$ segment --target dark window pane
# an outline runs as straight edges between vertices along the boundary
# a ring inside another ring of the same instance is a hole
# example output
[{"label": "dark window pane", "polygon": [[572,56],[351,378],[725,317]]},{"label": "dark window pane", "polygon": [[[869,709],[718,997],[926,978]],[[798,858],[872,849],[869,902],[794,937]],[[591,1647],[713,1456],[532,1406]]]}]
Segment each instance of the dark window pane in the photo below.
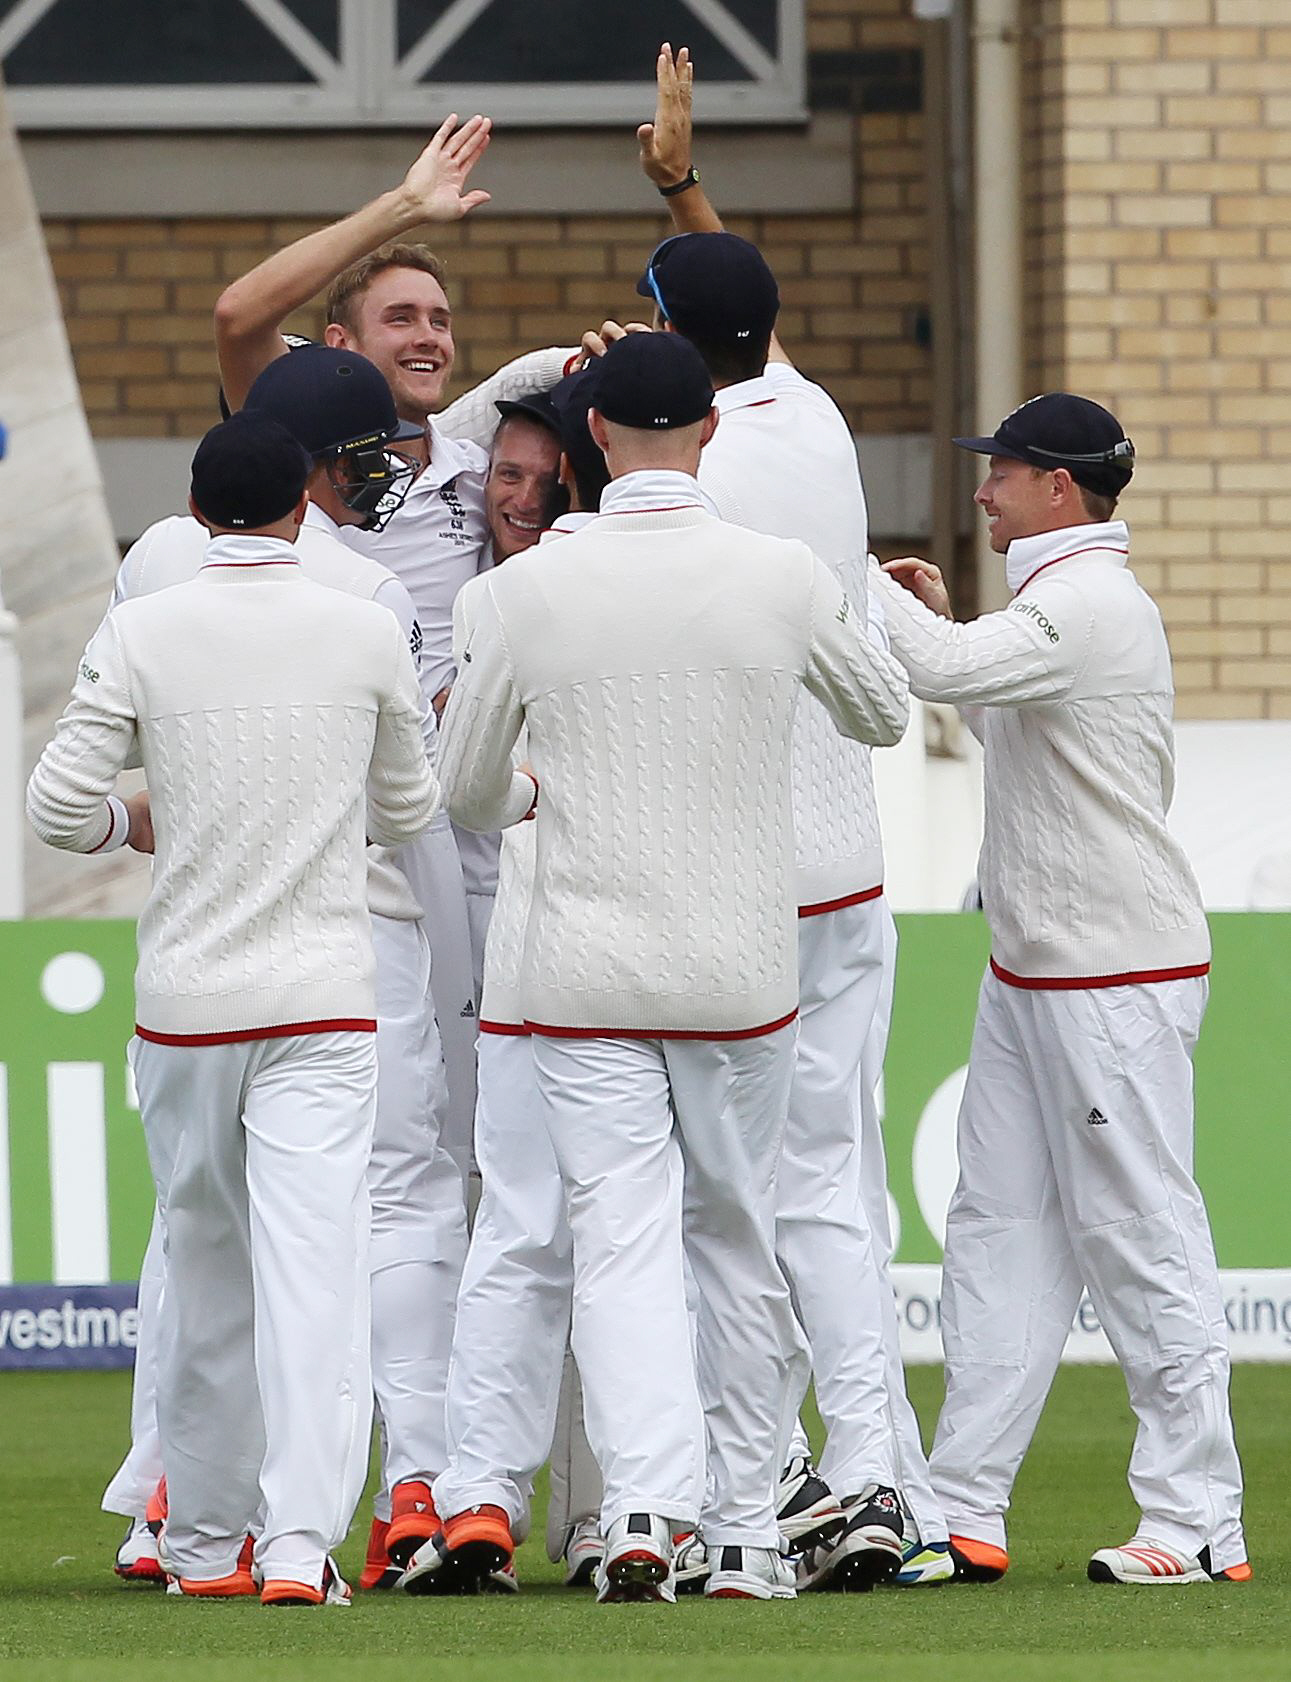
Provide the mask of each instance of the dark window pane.
[{"label": "dark window pane", "polygon": [[339,0],[282,0],[285,5],[333,57],[339,55]]},{"label": "dark window pane", "polygon": [[[706,30],[682,0],[648,0],[613,8],[612,21],[604,0],[493,0],[425,77],[424,81],[510,84],[581,81],[600,83],[652,81],[655,57],[661,40],[691,47],[705,82],[750,81],[749,72]],[[399,0],[400,52],[407,52],[446,9],[446,0]],[[736,14],[765,10],[769,0],[744,0],[730,9]]]},{"label": "dark window pane", "polygon": [[[183,0],[183,4],[160,5],[153,0],[59,0],[5,60],[4,74],[11,86],[88,85],[206,85],[226,83],[310,83],[312,79],[296,58],[237,0]],[[325,9],[308,3],[305,10]]]}]

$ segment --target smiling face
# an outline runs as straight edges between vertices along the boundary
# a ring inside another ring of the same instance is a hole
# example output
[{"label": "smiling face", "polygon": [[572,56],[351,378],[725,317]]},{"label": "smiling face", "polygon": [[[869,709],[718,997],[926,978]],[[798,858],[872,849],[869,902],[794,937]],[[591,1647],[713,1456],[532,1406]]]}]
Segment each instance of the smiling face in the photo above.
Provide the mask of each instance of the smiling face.
[{"label": "smiling face", "polygon": [[1027,463],[1010,457],[992,455],[986,476],[974,494],[974,500],[987,515],[990,531],[990,547],[997,553],[1004,554],[1012,541],[1062,527],[1073,522],[1066,504],[1066,489],[1071,486],[1070,476],[1065,472],[1053,473],[1035,469]]},{"label": "smiling face", "polygon": [[430,274],[406,267],[392,267],[377,273],[346,311],[350,325],[334,322],[325,330],[327,343],[357,351],[375,363],[388,380],[400,418],[421,425],[441,404],[454,359],[451,311],[442,284]]},{"label": "smiling face", "polygon": [[501,561],[535,544],[547,521],[558,478],[561,446],[553,431],[539,422],[512,415],[503,421],[495,435],[486,487],[486,511],[493,540],[495,561]]}]

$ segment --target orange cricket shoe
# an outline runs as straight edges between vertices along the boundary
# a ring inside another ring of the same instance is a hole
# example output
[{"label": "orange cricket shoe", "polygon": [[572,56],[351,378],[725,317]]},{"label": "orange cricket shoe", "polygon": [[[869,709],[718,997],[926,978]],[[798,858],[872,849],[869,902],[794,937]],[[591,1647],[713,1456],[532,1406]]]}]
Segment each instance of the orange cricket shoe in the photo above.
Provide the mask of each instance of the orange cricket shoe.
[{"label": "orange cricket shoe", "polygon": [[444,1525],[444,1545],[453,1560],[469,1574],[483,1576],[506,1567],[512,1560],[514,1545],[506,1512],[498,1506],[488,1504],[468,1509],[450,1518]]},{"label": "orange cricket shoe", "polygon": [[430,1488],[424,1481],[409,1480],[395,1485],[391,1493],[392,1516],[386,1535],[386,1548],[390,1561],[402,1571],[406,1568],[413,1554],[427,1542],[440,1533],[443,1527],[434,1505]]},{"label": "orange cricket shoe", "polygon": [[371,1523],[365,1562],[359,1580],[359,1588],[365,1591],[390,1589],[397,1583],[401,1574],[399,1567],[393,1564],[388,1554],[387,1539],[390,1526],[388,1522],[374,1517]]},{"label": "orange cricket shoe", "polygon": [[1006,1550],[977,1540],[952,1534],[949,1538],[949,1551],[955,1567],[953,1580],[959,1582],[988,1583],[1000,1580],[1008,1570],[1009,1560]]},{"label": "orange cricket shoe", "polygon": [[325,1560],[320,1587],[290,1579],[266,1579],[260,1593],[261,1605],[274,1607],[329,1605],[347,1607],[351,1601],[351,1588],[341,1577],[330,1556]]},{"label": "orange cricket shoe", "polygon": [[249,1534],[243,1543],[234,1572],[214,1580],[192,1579],[181,1577],[174,1580],[180,1594],[200,1598],[230,1598],[256,1595],[259,1591],[252,1570],[254,1538]]}]

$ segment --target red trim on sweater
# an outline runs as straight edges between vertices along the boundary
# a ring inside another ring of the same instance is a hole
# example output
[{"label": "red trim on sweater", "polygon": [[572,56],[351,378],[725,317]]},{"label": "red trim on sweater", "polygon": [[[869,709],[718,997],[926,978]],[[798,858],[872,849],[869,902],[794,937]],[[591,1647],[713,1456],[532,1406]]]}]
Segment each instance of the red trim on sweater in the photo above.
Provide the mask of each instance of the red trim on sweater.
[{"label": "red trim on sweater", "polygon": [[797,1008],[778,1020],[746,1029],[727,1031],[705,1031],[654,1029],[650,1028],[589,1028],[542,1024],[527,1020],[526,1027],[531,1033],[549,1037],[566,1038],[602,1038],[644,1040],[662,1039],[677,1040],[731,1041],[763,1036],[777,1031],[787,1026],[797,1018]]},{"label": "red trim on sweater", "polygon": [[299,560],[289,557],[280,560],[264,561],[248,561],[204,563],[199,570],[207,570],[221,568],[245,569],[257,567],[289,565],[300,566]]},{"label": "red trim on sweater", "polygon": [[604,511],[597,517],[603,518],[627,516],[654,513],[681,511],[692,509],[703,511],[703,504],[697,501],[682,504],[662,507],[613,509]]},{"label": "red trim on sweater", "polygon": [[136,1023],[135,1030],[137,1037],[152,1043],[175,1046],[204,1046],[336,1032],[375,1032],[377,1024],[374,1019],[335,1019],[309,1022],[274,1025],[252,1029],[202,1034],[168,1034],[150,1030]]},{"label": "red trim on sweater", "polygon": [[88,857],[104,849],[112,839],[116,828],[116,809],[110,800],[107,802],[109,811],[109,829],[103,840],[90,850]]},{"label": "red trim on sweater", "polygon": [[524,1024],[502,1023],[481,1017],[478,1022],[479,1032],[497,1035],[527,1037],[531,1035],[532,1029]]},{"label": "red trim on sweater", "polygon": [[799,919],[820,915],[850,906],[872,901],[882,896],[883,887],[881,883],[875,887],[825,902],[820,902],[798,907],[797,915]]},{"label": "red trim on sweater", "polygon": [[1128,557],[1129,551],[1127,547],[1105,544],[1097,544],[1083,547],[1068,554],[1055,557],[1044,563],[1028,576],[1014,593],[1014,598],[1022,593],[1039,574],[1054,564],[1074,558],[1079,555],[1092,552],[1111,552]]},{"label": "red trim on sweater", "polygon": [[1151,970],[1093,977],[1032,978],[1022,977],[1003,969],[992,956],[990,963],[991,972],[1000,980],[1010,986],[1026,990],[1091,990],[1116,986],[1148,984],[1202,976],[1209,972],[1210,962],[1168,969]]}]

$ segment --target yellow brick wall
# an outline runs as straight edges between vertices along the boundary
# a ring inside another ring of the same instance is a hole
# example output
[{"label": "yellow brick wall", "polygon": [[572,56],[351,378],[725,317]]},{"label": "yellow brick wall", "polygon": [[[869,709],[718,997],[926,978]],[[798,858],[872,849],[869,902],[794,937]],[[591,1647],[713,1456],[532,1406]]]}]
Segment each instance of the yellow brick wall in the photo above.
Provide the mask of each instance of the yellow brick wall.
[{"label": "yellow brick wall", "polygon": [[[921,121],[917,113],[878,112],[856,116],[857,201],[851,214],[730,218],[729,227],[759,242],[782,283],[782,333],[807,371],[827,383],[858,431],[926,431],[928,424],[928,352],[915,340],[915,320],[927,301]],[[46,229],[92,429],[100,437],[198,435],[211,422],[216,398],[209,313],[222,286],[272,250],[317,225],[292,219],[210,219],[49,222]],[[434,247],[446,257],[458,329],[457,392],[523,349],[575,339],[606,316],[639,317],[643,306],[633,288],[651,246],[668,230],[653,191],[642,177],[640,195],[622,216],[531,218],[491,209],[462,225],[432,230]],[[918,48],[919,34],[906,0],[811,0],[808,47],[815,53]],[[312,310],[292,324],[300,331],[318,332],[322,317]],[[708,183],[720,209],[721,181],[710,175]]]},{"label": "yellow brick wall", "polygon": [[1140,468],[1122,507],[1132,527],[1136,569],[1163,609],[1174,650],[1179,716],[1221,718],[1291,717],[1291,171],[1291,4],[1286,0],[1034,0],[1029,142],[1035,167],[1030,189],[1028,264],[1036,294],[1030,366],[1037,385],[1059,383],[1103,401],[1121,417],[1140,451]]}]

